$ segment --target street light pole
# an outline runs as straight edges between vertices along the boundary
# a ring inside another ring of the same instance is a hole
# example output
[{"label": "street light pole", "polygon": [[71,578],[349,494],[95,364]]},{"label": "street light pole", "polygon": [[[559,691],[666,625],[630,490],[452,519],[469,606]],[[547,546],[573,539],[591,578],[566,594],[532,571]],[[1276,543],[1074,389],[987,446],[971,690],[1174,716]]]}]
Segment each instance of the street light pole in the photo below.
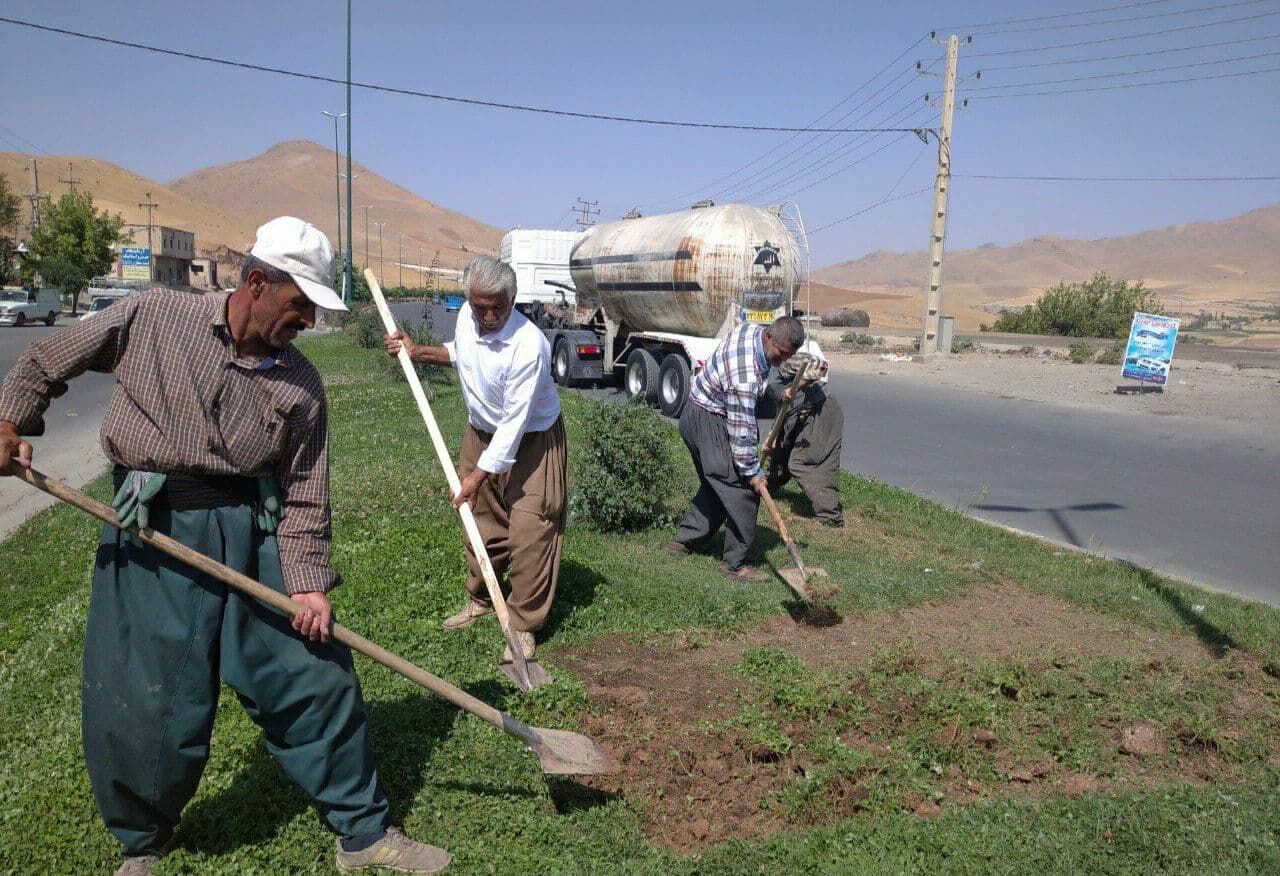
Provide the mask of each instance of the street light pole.
[{"label": "street light pole", "polygon": [[352,190],[351,87],[352,28],[351,30],[352,8],[351,0],[347,0],[346,8],[347,38],[346,69],[346,105],[347,181],[347,244],[344,292],[346,296],[346,303],[350,304],[353,293],[352,250],[352,217],[353,211]]},{"label": "street light pole", "polygon": [[378,229],[379,237],[379,267],[378,276],[380,282],[385,282],[384,276],[383,255],[383,249],[382,230],[386,223],[385,221],[374,222]]},{"label": "street light pole", "polygon": [[399,257],[398,261],[399,269],[399,279],[398,284],[403,291],[403,248],[404,234],[397,232],[399,236]]},{"label": "street light pole", "polygon": [[335,189],[337,208],[337,225],[338,243],[337,250],[341,254],[343,250],[341,179],[339,152],[339,119],[345,117],[346,113],[336,114],[322,110],[322,114],[333,119],[334,125],[335,180]]},{"label": "street light pole", "polygon": [[365,268],[369,267],[370,262],[369,251],[369,234],[368,227],[369,223],[368,218],[368,210],[375,205],[370,204],[366,205],[361,205],[364,212],[365,244]]}]

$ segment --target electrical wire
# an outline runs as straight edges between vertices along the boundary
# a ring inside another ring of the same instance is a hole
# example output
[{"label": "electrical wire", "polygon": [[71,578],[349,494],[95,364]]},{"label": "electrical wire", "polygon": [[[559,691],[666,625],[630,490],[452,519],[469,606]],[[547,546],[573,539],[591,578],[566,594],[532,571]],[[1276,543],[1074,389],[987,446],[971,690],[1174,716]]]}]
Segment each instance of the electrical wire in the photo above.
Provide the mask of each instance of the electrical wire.
[{"label": "electrical wire", "polygon": [[1139,70],[1071,77],[1062,79],[1032,81],[1032,82],[1013,83],[974,87],[965,85],[965,94],[972,92],[1067,83],[1127,76],[1142,75],[1153,73],[1194,68],[1280,56],[1280,51],[1185,64],[1148,68]]},{"label": "electrical wire", "polygon": [[1023,64],[992,66],[982,66],[982,72],[986,73],[998,71],[1024,69],[1126,59],[1182,52],[1200,49],[1221,47],[1268,40],[1280,37],[1280,32],[1268,35],[1210,43],[1205,43],[1188,46],[1104,56],[1096,56],[1085,58],[1064,59]]},{"label": "electrical wire", "polygon": [[1083,16],[1171,2],[1174,0],[1140,0],[1140,2],[1134,2],[1108,7],[1042,16],[1038,16],[989,22],[982,22],[959,25],[954,25],[937,30],[966,31],[978,28],[1043,21]]},{"label": "electrical wire", "polygon": [[1233,78],[1270,73],[1280,71],[1280,66],[1263,69],[1176,79],[1172,79],[1141,83],[1130,83],[1105,86],[1097,86],[1074,89],[1065,89],[1007,94],[992,94],[976,95],[969,100],[986,100],[1038,96],[1045,96],[1126,89],[1186,83],[1191,82]]},{"label": "electrical wire", "polygon": [[974,31],[974,35],[986,36],[1088,27],[1125,23],[1178,16],[1258,4],[1262,2],[1270,2],[1270,0],[1235,0],[1235,2],[1225,3],[1195,8],[1113,19],[1106,19],[1097,21],[1047,25],[999,30],[981,31]]},{"label": "electrical wire", "polygon": [[[349,84],[355,88],[467,105],[562,117],[667,127],[764,132],[803,133],[866,133],[875,129],[798,127],[671,120],[575,111],[454,96],[371,83],[353,81]],[[0,23],[30,28],[45,32],[176,57],[258,72],[271,73],[311,81],[347,85],[347,80],[275,67],[271,67],[122,40],[0,16]]]},{"label": "electrical wire", "polygon": [[933,186],[927,186],[916,190],[880,200],[848,215],[812,229],[808,229],[807,234],[810,236],[857,217],[886,204],[927,192],[932,190]]},{"label": "electrical wire", "polygon": [[968,59],[1030,53],[1080,47],[1170,34],[1265,18],[1280,15],[1280,10],[1241,17],[1140,33],[1053,45],[994,51],[965,53]]},{"label": "electrical wire", "polygon": [[1191,177],[1083,177],[1061,176],[1011,175],[979,174],[953,174],[952,176],[959,178],[990,180],[1074,182],[1163,182],[1247,182],[1280,181],[1280,175],[1270,176],[1213,176]]},{"label": "electrical wire", "polygon": [[40,155],[46,155],[50,153],[42,149],[33,142],[14,130],[4,125],[0,125],[0,130],[8,134],[3,138],[12,145],[17,146],[19,151],[24,153],[29,150]]}]

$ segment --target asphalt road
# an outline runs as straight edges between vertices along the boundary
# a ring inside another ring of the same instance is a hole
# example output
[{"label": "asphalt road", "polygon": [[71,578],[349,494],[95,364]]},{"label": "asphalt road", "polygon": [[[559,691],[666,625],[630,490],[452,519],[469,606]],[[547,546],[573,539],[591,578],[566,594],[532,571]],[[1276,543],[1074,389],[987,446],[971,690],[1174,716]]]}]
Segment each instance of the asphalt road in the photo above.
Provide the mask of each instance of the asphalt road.
[{"label": "asphalt road", "polygon": [[[1280,604],[1280,456],[1276,441],[1235,425],[1172,417],[1118,415],[934,388],[888,384],[868,375],[834,374],[830,386],[846,411],[843,465],[988,520],[1161,571],[1181,579]],[[47,435],[36,444],[42,467],[62,478],[83,482],[102,468],[96,433],[109,399],[112,377],[88,373],[72,383],[70,392],[51,409]],[[0,482],[0,535],[9,530],[5,523],[40,497],[26,485]],[[0,374],[7,371],[25,344],[58,328],[0,329]],[[444,339],[452,336],[455,316],[435,307],[433,332]],[[422,304],[401,302],[391,307],[401,322],[420,318]],[[595,397],[616,397],[616,389],[584,390]]]}]

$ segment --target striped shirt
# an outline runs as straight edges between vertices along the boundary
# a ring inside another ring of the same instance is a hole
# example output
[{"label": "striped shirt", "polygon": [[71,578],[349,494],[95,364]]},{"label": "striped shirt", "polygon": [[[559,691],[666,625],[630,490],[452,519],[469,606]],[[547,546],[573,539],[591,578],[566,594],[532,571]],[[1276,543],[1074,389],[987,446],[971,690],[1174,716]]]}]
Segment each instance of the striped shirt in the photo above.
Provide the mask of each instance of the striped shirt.
[{"label": "striped shirt", "polygon": [[758,421],[756,415],[757,401],[766,388],[769,365],[764,353],[763,340],[764,326],[744,322],[731,331],[714,350],[694,380],[690,392],[690,400],[711,413],[725,417],[734,465],[742,477],[751,478],[760,474]]},{"label": "striped shirt", "polygon": [[327,403],[317,369],[291,345],[265,360],[238,355],[227,323],[227,295],[152,291],[129,296],[97,315],[30,344],[0,386],[0,419],[14,423],[21,435],[43,435],[43,415],[52,400],[67,392],[67,381],[88,370],[115,373],[116,386],[101,429],[101,444],[109,460],[131,469],[197,475],[275,476],[286,513],[277,530],[284,584],[289,592],[327,591],[339,582],[329,565],[331,534],[327,449]]}]

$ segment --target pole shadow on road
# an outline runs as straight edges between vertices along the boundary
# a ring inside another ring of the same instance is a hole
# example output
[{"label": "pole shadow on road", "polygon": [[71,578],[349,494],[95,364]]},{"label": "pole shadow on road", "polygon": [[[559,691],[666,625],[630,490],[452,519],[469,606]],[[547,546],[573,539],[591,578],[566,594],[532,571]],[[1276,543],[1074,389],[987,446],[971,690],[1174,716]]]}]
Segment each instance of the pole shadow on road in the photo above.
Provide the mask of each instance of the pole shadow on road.
[{"label": "pole shadow on road", "polygon": [[984,503],[969,505],[971,509],[978,510],[1011,513],[1033,513],[1042,512],[1048,514],[1066,541],[1075,547],[1086,548],[1066,517],[1068,512],[1086,512],[1122,510],[1125,506],[1112,502],[1092,502],[1056,507],[1035,507]]}]

